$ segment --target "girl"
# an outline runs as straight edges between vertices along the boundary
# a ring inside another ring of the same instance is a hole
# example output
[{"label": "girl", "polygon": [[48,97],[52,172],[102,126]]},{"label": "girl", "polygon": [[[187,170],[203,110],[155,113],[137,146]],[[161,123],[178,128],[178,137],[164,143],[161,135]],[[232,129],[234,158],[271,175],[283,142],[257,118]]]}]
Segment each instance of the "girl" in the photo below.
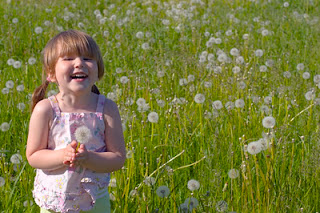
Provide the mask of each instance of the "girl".
[{"label": "girl", "polygon": [[[57,35],[49,41],[43,51],[43,84],[33,92],[32,103],[32,114],[30,120],[26,154],[29,164],[37,170],[34,185],[33,195],[37,204],[41,207],[41,212],[110,212],[110,205],[107,187],[109,183],[109,173],[123,167],[125,159],[125,148],[121,122],[118,109],[115,103],[101,95],[95,84],[104,75],[104,65],[99,48],[94,40],[85,33],[73,30],[68,30]],[[57,95],[44,99],[46,89],[50,81],[57,84],[59,91]]]}]

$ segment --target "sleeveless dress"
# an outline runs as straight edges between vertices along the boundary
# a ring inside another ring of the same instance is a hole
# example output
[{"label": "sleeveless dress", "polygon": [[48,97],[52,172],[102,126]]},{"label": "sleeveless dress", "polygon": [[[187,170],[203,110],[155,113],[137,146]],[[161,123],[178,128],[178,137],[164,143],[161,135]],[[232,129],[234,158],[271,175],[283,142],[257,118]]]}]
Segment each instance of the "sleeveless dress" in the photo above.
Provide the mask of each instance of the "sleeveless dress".
[{"label": "sleeveless dress", "polygon": [[[78,165],[76,168],[64,167],[54,170],[45,170],[37,169],[34,184],[33,194],[35,201],[41,208],[58,212],[74,212],[87,211],[92,209],[97,199],[104,197],[108,194],[108,186],[110,178],[110,173],[97,173]],[[69,113],[61,112],[55,95],[48,98],[52,106],[54,112],[54,116],[48,137],[48,149],[54,150],[58,150],[66,147],[71,141],[76,140],[76,135],[78,134],[88,140],[83,142],[88,151],[103,152],[106,150],[105,137],[105,126],[103,116],[103,111],[105,100],[104,95],[99,95],[96,112],[84,113]],[[77,134],[77,128],[81,128],[80,129]]]}]

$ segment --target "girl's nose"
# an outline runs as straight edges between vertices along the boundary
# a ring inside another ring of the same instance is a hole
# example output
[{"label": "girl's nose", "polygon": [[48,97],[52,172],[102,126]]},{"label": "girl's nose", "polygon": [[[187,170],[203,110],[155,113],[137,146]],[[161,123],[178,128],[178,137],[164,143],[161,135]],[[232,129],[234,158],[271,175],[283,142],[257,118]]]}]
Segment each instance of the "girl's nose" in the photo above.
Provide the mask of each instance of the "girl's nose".
[{"label": "girl's nose", "polygon": [[74,66],[77,68],[82,68],[83,66],[83,59],[80,57],[76,57],[75,60]]}]

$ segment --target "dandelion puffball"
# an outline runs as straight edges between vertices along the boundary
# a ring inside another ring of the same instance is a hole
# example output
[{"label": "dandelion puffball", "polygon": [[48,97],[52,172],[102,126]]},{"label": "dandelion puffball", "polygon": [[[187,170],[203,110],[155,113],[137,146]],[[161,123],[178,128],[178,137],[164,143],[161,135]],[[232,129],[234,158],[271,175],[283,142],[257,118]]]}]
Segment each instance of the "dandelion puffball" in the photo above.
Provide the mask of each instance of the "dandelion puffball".
[{"label": "dandelion puffball", "polygon": [[170,193],[170,191],[168,187],[164,185],[163,186],[159,186],[156,191],[156,194],[161,198],[167,197]]},{"label": "dandelion puffball", "polygon": [[275,125],[275,118],[272,117],[272,116],[269,116],[265,117],[262,121],[262,125],[266,128],[273,128]]},{"label": "dandelion puffball", "polygon": [[199,189],[200,187],[200,183],[196,180],[192,179],[188,181],[187,186],[190,191],[194,191]]},{"label": "dandelion puffball", "polygon": [[194,101],[197,103],[202,104],[205,100],[205,96],[204,95],[199,93],[200,94],[196,94],[194,98]]},{"label": "dandelion puffball", "polygon": [[155,112],[150,112],[148,115],[148,121],[152,123],[157,123],[159,118],[158,114]]},{"label": "dandelion puffball", "polygon": [[91,138],[92,137],[90,129],[85,126],[80,126],[80,127],[76,129],[75,134],[74,133],[76,141],[82,143],[80,144],[84,144],[88,142]]}]

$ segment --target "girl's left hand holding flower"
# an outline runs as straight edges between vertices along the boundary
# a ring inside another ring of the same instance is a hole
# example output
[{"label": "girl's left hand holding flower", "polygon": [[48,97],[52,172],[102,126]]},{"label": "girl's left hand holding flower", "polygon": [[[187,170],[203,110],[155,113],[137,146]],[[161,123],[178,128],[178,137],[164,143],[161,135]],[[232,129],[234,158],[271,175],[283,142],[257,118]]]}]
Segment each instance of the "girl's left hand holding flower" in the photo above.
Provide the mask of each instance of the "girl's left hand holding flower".
[{"label": "girl's left hand holding flower", "polygon": [[86,148],[84,144],[80,144],[80,146],[77,151],[75,158],[73,162],[78,165],[83,165],[83,164],[88,158],[89,153]]}]

